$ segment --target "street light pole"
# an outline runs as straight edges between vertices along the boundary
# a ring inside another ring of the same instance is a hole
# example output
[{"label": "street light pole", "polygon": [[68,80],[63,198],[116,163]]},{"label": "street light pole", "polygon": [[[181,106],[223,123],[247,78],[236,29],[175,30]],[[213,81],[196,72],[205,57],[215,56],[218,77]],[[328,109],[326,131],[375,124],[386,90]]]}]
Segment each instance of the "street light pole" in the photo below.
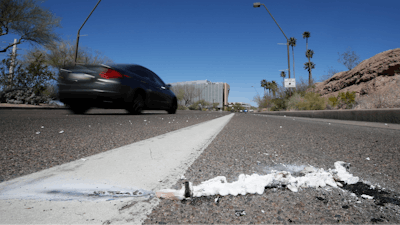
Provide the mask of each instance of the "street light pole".
[{"label": "street light pole", "polygon": [[265,5],[258,2],[257,3],[253,3],[253,7],[256,8],[261,6],[262,4],[265,7],[268,12],[279,28],[285,37],[287,41],[287,47],[288,61],[288,65],[289,79],[290,77],[290,64],[289,47],[289,40],[277,22],[269,11]]},{"label": "street light pole", "polygon": [[250,86],[253,87],[256,91],[259,96],[260,96],[258,92],[254,86]]},{"label": "street light pole", "polygon": [[95,9],[96,9],[97,5],[102,1],[100,0],[98,2],[89,15],[82,25],[78,31],[77,36],[76,46],[75,57],[75,66],[77,62],[78,48],[79,41],[80,31],[82,29],[86,22],[89,18]]},{"label": "street light pole", "polygon": [[288,70],[289,80],[290,78],[290,64],[289,47],[289,40],[277,22],[269,11],[265,5],[258,2],[257,3],[253,3],[253,7],[256,8],[261,6],[262,4],[265,7],[268,12],[279,28],[285,37],[287,41],[287,47],[288,63]]}]

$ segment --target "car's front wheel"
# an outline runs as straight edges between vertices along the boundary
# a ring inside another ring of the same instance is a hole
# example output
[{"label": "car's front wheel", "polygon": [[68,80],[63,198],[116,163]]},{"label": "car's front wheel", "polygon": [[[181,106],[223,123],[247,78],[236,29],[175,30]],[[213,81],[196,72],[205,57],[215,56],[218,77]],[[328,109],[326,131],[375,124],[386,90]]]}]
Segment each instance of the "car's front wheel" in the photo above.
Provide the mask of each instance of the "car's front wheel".
[{"label": "car's front wheel", "polygon": [[127,110],[130,114],[134,114],[137,115],[142,113],[144,106],[144,100],[142,95],[140,94],[138,94],[133,100],[132,104],[131,105]]},{"label": "car's front wheel", "polygon": [[175,114],[177,110],[177,101],[178,100],[174,99],[171,104],[171,107],[166,111],[170,114]]}]

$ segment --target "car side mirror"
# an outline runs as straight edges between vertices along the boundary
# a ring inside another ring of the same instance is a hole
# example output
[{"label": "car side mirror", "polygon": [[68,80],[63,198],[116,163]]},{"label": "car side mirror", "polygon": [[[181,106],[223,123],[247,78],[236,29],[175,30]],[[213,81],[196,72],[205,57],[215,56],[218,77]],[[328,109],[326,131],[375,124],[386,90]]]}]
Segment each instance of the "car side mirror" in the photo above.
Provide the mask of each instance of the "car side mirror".
[{"label": "car side mirror", "polygon": [[165,86],[167,90],[170,90],[171,89],[171,85],[170,84],[166,84],[166,86]]}]

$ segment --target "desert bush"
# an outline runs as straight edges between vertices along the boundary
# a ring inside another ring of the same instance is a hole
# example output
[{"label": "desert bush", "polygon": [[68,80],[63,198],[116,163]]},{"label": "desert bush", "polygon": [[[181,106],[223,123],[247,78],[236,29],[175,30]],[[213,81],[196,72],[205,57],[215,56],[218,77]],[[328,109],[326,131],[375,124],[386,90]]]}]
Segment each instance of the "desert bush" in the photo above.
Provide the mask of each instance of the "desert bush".
[{"label": "desert bush", "polygon": [[184,106],[185,105],[178,104],[178,110],[188,110],[188,107]]},{"label": "desert bush", "polygon": [[400,89],[391,87],[389,90],[383,93],[379,92],[364,96],[360,96],[360,97],[356,99],[354,108],[359,109],[364,109],[385,108],[400,108]]},{"label": "desert bush", "polygon": [[206,108],[211,105],[210,103],[204,100],[200,100],[192,104],[188,107],[191,110],[199,110],[200,108],[199,103],[201,106],[201,108]]},{"label": "desert bush", "polygon": [[57,93],[55,85],[48,85],[43,91],[41,94],[44,96],[54,100],[55,99],[57,99]]},{"label": "desert bush", "polygon": [[356,95],[354,91],[352,92],[348,92],[348,91],[345,93],[340,93],[338,94],[338,98],[340,98],[339,105],[340,108],[345,107],[348,109],[351,109],[355,103],[355,99]]},{"label": "desert bush", "polygon": [[329,97],[328,101],[328,105],[326,106],[329,106],[330,109],[335,107],[337,106],[339,102],[338,97],[332,96],[333,97]]},{"label": "desert bush", "polygon": [[0,102],[4,103],[17,104],[28,104],[37,105],[41,103],[48,103],[52,100],[55,100],[48,96],[42,95],[36,95],[35,92],[34,88],[13,88],[0,93]]},{"label": "desert bush", "polygon": [[272,111],[277,111],[286,110],[287,100],[283,98],[276,98],[272,100],[273,104],[273,106],[269,109]]},{"label": "desert bush", "polygon": [[353,92],[348,92],[342,93],[340,91],[336,97],[334,96],[329,97],[327,104],[327,109],[333,109],[337,107],[339,108],[352,109],[356,103],[355,98],[356,98],[356,94],[353,90]]},{"label": "desert bush", "polygon": [[307,92],[304,97],[304,100],[300,102],[297,104],[297,108],[301,110],[322,110],[326,108],[325,99],[326,98],[321,97],[320,94],[312,92]]},{"label": "desert bush", "polygon": [[288,110],[292,110],[292,109],[296,110],[298,109],[297,107],[298,103],[304,100],[304,99],[301,95],[300,93],[296,92],[290,97],[289,98],[286,103],[286,109]]}]

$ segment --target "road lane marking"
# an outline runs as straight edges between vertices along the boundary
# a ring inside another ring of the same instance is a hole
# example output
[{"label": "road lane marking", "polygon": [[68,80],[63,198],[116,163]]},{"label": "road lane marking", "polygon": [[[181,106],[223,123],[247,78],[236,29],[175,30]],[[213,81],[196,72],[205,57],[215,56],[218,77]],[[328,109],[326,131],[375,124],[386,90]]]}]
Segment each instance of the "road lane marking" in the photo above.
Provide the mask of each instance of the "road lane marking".
[{"label": "road lane marking", "polygon": [[[189,167],[218,134],[230,120],[234,114],[228,115],[138,142],[101,153],[85,158],[87,160],[78,160],[8,181],[0,183],[0,211],[2,211],[2,223],[79,223],[128,222],[135,224],[143,222],[154,207],[158,205],[159,199],[154,197],[154,191],[161,189],[169,188],[176,183]],[[141,192],[143,195],[115,197],[117,191],[125,193]],[[97,194],[104,191],[103,195]]]}]

